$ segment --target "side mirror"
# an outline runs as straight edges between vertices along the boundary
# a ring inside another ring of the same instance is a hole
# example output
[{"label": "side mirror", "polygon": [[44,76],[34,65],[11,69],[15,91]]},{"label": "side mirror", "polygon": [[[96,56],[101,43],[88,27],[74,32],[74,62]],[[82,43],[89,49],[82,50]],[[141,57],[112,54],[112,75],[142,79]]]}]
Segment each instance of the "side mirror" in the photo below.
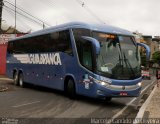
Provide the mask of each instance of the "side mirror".
[{"label": "side mirror", "polygon": [[91,42],[95,48],[96,52],[96,54],[99,54],[100,52],[100,45],[99,41],[94,38],[86,36],[82,36],[82,39],[84,39]]},{"label": "side mirror", "polygon": [[137,43],[137,45],[145,48],[146,50],[146,59],[149,60],[150,58],[150,47],[147,45],[143,43]]}]

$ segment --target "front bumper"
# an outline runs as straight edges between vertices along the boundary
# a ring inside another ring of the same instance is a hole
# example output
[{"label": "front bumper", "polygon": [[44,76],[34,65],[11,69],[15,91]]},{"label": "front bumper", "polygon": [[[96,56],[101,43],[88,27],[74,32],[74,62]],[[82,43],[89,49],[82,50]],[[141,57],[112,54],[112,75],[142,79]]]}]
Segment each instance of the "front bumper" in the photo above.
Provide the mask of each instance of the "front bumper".
[{"label": "front bumper", "polygon": [[96,97],[135,97],[139,96],[139,95],[141,91],[141,87],[137,85],[124,86],[114,85],[110,85],[106,87],[102,86],[98,84],[97,83],[96,93]]}]

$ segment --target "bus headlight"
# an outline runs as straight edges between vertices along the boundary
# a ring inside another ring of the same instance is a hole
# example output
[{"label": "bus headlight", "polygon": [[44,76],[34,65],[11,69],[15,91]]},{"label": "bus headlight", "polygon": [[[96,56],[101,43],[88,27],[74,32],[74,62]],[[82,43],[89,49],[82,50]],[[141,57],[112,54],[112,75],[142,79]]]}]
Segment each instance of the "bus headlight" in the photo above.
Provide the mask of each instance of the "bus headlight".
[{"label": "bus headlight", "polygon": [[106,83],[102,81],[99,83],[103,86],[107,85],[106,84]]},{"label": "bus headlight", "polygon": [[100,81],[100,84],[103,86],[108,87],[109,85],[109,83],[108,82]]},{"label": "bus headlight", "polygon": [[140,88],[142,86],[142,82],[140,82],[137,84]]},{"label": "bus headlight", "polygon": [[109,86],[109,83],[104,81],[98,80],[94,78],[91,79],[95,80],[93,81],[101,85],[106,87]]}]

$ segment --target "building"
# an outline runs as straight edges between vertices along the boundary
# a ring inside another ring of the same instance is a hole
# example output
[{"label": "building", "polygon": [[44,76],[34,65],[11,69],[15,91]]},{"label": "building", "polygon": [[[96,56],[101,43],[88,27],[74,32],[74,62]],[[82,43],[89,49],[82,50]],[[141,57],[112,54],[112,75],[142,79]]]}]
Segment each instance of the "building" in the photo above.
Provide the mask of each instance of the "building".
[{"label": "building", "polygon": [[160,50],[160,36],[154,36],[154,39],[153,37],[152,41],[157,42],[158,46],[157,44],[158,50],[159,52]]},{"label": "building", "polygon": [[[153,39],[152,36],[148,35],[143,35],[143,34],[138,32],[134,32],[135,37],[137,42],[143,43],[146,44],[150,47],[151,51],[150,61],[152,58],[152,54],[155,52],[160,50],[160,36],[155,36]],[[141,50],[141,52],[145,54],[145,49],[143,48],[139,49]]]},{"label": "building", "polygon": [[7,46],[8,40],[18,37],[27,33],[20,32],[11,27],[10,27],[6,30],[2,30],[0,36],[0,75],[7,73],[6,72],[6,56]]}]

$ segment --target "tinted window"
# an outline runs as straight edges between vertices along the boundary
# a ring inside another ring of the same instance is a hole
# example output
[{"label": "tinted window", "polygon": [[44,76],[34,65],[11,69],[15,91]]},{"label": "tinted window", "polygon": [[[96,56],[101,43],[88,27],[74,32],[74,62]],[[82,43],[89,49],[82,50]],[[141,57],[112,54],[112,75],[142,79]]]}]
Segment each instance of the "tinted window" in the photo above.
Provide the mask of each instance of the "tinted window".
[{"label": "tinted window", "polygon": [[76,44],[78,54],[80,63],[85,67],[90,70],[92,70],[93,65],[92,62],[93,62],[92,59],[93,58],[92,55],[92,51],[93,53],[92,48],[92,44],[88,41],[81,38],[81,36],[91,36],[90,30],[86,29],[73,29],[74,36]]},{"label": "tinted window", "polygon": [[76,39],[81,37],[82,36],[91,36],[91,31],[87,29],[73,29],[74,37],[76,42],[78,41]]},{"label": "tinted window", "polygon": [[90,70],[92,70],[92,64],[93,66],[92,61],[93,63],[92,57],[93,59],[92,55],[93,51],[92,50],[92,46],[91,42],[88,41],[83,39],[79,39],[79,42],[77,44],[77,50],[79,58],[80,63],[85,67]]},{"label": "tinted window", "polygon": [[64,52],[70,54],[72,54],[72,50],[70,36],[69,30],[64,31],[58,32],[42,35],[33,37],[19,40],[15,41],[13,41],[11,45],[10,43],[8,46],[8,51],[10,54],[11,48],[13,53],[30,53],[47,52]]},{"label": "tinted window", "polygon": [[72,52],[71,42],[70,37],[69,31],[64,31],[59,33],[59,38],[57,42],[57,51],[59,51],[71,54]]},{"label": "tinted window", "polygon": [[92,44],[91,43],[87,41],[88,42],[82,43],[82,55],[80,59],[81,62],[83,66],[84,66],[90,70],[92,70]]}]

